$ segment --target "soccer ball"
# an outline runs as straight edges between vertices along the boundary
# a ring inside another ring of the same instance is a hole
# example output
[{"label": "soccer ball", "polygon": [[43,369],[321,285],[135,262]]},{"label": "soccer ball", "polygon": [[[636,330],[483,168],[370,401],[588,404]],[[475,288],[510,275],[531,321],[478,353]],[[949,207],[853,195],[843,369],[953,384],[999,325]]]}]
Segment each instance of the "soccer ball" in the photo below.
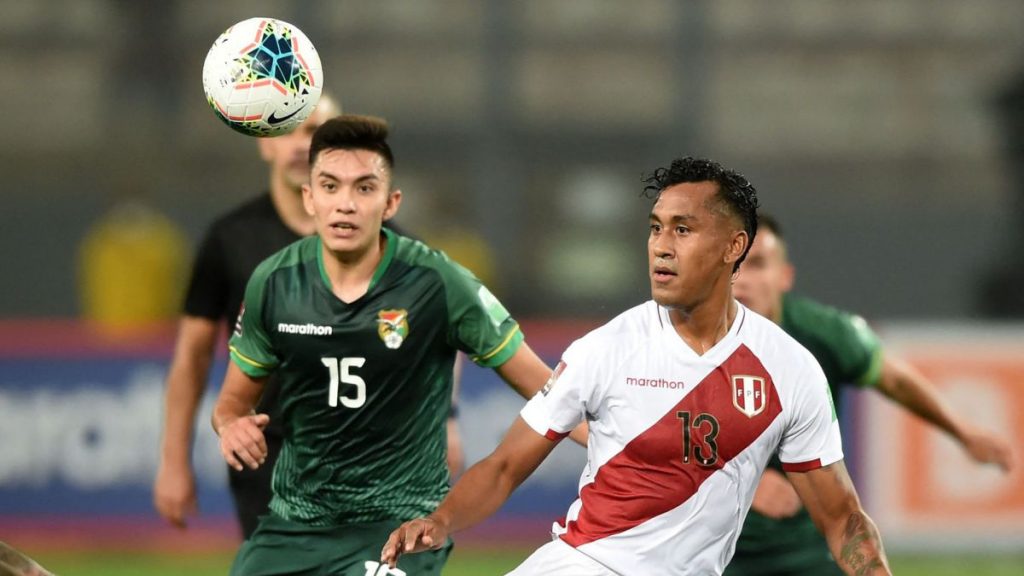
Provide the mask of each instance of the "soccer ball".
[{"label": "soccer ball", "polygon": [[271,18],[251,18],[233,25],[217,38],[207,55],[203,69],[203,85],[207,100],[217,117],[233,129],[243,134],[264,137],[285,134],[295,129],[313,112],[319,100],[323,83],[323,74],[319,55],[310,40],[294,25]]}]

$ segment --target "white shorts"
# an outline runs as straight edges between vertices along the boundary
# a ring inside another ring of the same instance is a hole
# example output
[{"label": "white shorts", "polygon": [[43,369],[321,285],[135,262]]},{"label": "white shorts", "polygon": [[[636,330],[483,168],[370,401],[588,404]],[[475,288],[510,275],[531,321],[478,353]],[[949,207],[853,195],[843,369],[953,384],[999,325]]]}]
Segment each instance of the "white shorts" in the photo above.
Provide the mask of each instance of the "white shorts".
[{"label": "white shorts", "polygon": [[559,539],[555,540],[539,548],[520,565],[505,576],[564,576],[568,575],[577,576],[620,576],[611,570]]}]

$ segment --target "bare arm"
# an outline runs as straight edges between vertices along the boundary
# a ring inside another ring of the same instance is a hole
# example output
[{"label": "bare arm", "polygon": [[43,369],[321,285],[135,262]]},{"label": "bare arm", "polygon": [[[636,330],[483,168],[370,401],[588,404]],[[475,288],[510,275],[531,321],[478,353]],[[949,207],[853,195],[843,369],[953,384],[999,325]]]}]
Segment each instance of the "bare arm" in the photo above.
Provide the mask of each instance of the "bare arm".
[{"label": "bare arm", "polygon": [[31,558],[1,541],[0,542],[0,575],[7,576],[54,576],[49,572]]},{"label": "bare arm", "polygon": [[[496,369],[500,376],[518,393],[526,399],[530,399],[543,388],[552,374],[551,368],[546,365],[528,345],[524,342],[512,357]],[[568,435],[571,439],[582,446],[586,446],[588,431],[587,425],[584,421]]]},{"label": "bare arm", "polygon": [[887,356],[883,362],[882,370],[877,387],[883,394],[934,426],[946,432],[958,441],[974,460],[980,463],[993,463],[1008,472],[1012,466],[1011,450],[1008,443],[1003,439],[970,423],[958,416],[926,377],[907,363]]},{"label": "bare arm", "polygon": [[473,526],[493,514],[550,453],[558,443],[537,433],[518,417],[501,443],[492,454],[469,469],[456,484],[435,512],[427,517],[404,523],[391,534],[382,551],[381,561],[394,568],[401,553],[412,553],[443,546],[449,534]]},{"label": "bare arm", "polygon": [[164,407],[164,419],[159,466],[154,485],[154,506],[160,515],[179,528],[185,528],[185,517],[195,512],[196,506],[195,481],[190,459],[197,410],[205,390],[219,327],[218,322],[205,318],[193,316],[185,316],[180,320],[175,348],[167,379]]},{"label": "bare arm", "polygon": [[861,506],[860,502],[843,462],[839,461],[828,466],[805,472],[788,472],[787,476],[806,507],[818,529],[823,533],[838,564],[847,574],[861,576],[891,574],[878,530]]},{"label": "bare arm", "polygon": [[222,388],[214,409],[212,419],[213,428],[220,438],[220,449],[227,463],[237,470],[242,470],[245,465],[254,470],[265,461],[267,450],[263,430],[269,421],[269,416],[265,414],[254,414],[254,409],[262,393],[266,378],[256,379],[246,374],[233,362],[229,362],[228,368]]}]

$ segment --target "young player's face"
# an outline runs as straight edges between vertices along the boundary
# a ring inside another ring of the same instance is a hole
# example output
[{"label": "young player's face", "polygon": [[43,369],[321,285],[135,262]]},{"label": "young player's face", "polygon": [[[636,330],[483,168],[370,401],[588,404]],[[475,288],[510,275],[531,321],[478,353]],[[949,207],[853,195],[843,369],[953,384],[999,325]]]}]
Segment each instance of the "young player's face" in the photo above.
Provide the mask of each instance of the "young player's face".
[{"label": "young player's face", "polygon": [[675,185],[664,190],[655,204],[650,215],[650,232],[648,244],[649,268],[653,300],[664,306],[689,310],[708,299],[719,283],[730,275],[733,264],[744,247],[746,234],[738,230],[734,220],[716,209],[717,184],[713,182],[700,182]]},{"label": "young player's face", "polygon": [[791,289],[793,280],[793,269],[786,256],[784,243],[771,231],[764,229],[758,231],[747,257],[741,265],[739,273],[733,285],[733,295],[743,304],[759,314],[773,319],[781,309],[782,296]]},{"label": "young player's face", "polygon": [[396,213],[401,200],[401,191],[391,189],[390,171],[384,158],[378,153],[366,150],[350,150],[332,149],[320,152],[312,168],[310,183],[303,187],[303,200],[307,213],[314,217],[318,234],[328,249],[342,257],[357,257],[367,251],[379,238],[382,223]]}]

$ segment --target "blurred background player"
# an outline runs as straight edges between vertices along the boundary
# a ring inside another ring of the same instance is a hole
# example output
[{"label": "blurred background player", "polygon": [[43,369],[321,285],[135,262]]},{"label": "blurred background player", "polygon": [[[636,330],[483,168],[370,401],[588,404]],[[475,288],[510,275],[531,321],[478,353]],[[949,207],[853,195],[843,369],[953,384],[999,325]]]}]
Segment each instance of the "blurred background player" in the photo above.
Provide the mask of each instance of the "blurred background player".
[{"label": "blurred background player", "polygon": [[[794,283],[794,268],[788,258],[786,244],[778,222],[770,216],[761,213],[757,236],[733,286],[733,293],[741,303],[779,325],[812,353],[825,371],[837,409],[841,410],[841,387],[847,385],[874,389],[954,438],[976,462],[995,464],[1007,472],[1011,466],[1011,455],[1008,443],[957,415],[929,381],[909,364],[883,352],[879,339],[862,318],[789,293]],[[724,573],[730,576],[763,575],[804,575],[841,574],[826,545],[775,458],[763,475],[737,544],[736,554]]]}]

